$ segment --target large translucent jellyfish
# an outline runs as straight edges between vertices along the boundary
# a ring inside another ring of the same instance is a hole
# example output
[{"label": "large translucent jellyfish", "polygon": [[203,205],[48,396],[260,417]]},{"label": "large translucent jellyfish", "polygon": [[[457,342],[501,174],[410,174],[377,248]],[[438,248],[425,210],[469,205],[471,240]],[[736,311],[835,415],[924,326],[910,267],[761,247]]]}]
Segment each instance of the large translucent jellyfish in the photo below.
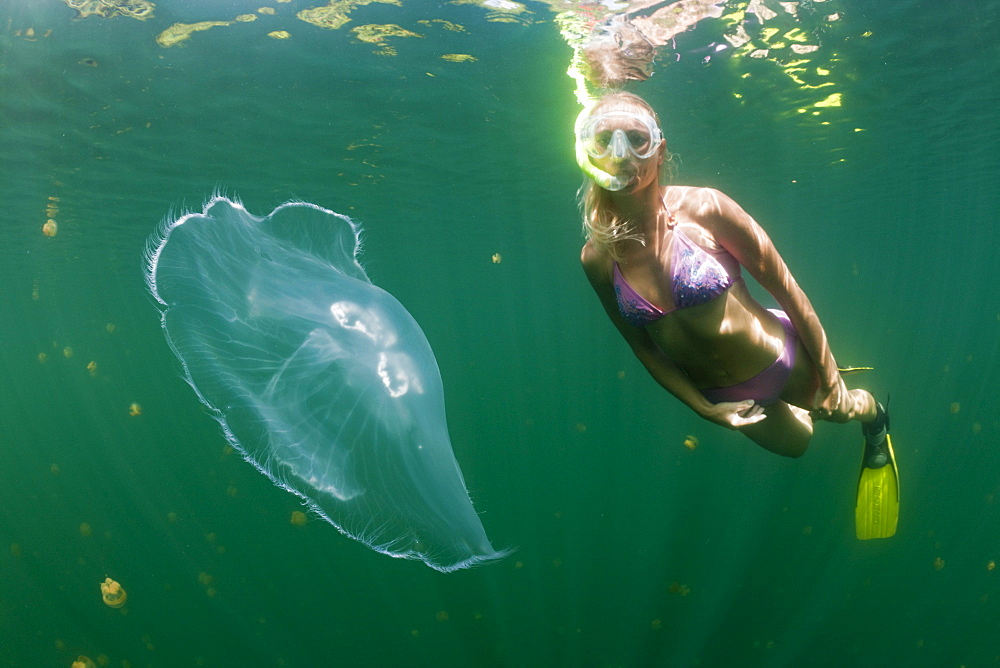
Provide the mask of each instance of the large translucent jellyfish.
[{"label": "large translucent jellyfish", "polygon": [[448,436],[441,376],[428,341],[414,319],[392,295],[371,283],[358,261],[360,227],[349,218],[308,203],[286,203],[264,218],[253,217],[238,203],[217,195],[202,210],[167,222],[151,240],[147,253],[147,283],[161,307],[164,333],[200,400],[212,410],[229,442],[278,485],[303,498],[312,510],[349,536],[389,556],[423,560],[429,567],[446,572],[505,556],[492,547],[471,502]]}]

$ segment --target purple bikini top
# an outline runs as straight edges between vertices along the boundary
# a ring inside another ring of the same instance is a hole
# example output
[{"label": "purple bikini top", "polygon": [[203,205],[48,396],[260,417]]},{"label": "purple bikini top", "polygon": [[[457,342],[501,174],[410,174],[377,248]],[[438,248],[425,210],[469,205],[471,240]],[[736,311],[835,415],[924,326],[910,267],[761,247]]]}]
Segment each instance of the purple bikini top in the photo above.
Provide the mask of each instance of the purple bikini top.
[{"label": "purple bikini top", "polygon": [[734,283],[741,279],[739,262],[724,249],[709,251],[692,242],[679,228],[675,226],[671,266],[671,288],[674,305],[671,309],[664,310],[653,304],[636,292],[623,276],[617,263],[614,264],[613,284],[619,309],[625,320],[635,326],[641,327],[657,320],[676,309],[687,308],[709,302],[721,295]]}]

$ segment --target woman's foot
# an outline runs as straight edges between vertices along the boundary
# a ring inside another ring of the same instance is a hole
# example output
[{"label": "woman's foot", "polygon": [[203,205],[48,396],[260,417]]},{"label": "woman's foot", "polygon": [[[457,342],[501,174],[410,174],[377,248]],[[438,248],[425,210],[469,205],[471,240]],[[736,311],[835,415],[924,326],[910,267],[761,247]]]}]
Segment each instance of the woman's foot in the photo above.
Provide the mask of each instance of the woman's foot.
[{"label": "woman's foot", "polygon": [[865,438],[864,467],[874,469],[880,468],[889,463],[889,456],[886,446],[886,437],[889,427],[889,418],[887,412],[881,404],[876,402],[876,418],[870,422],[862,424],[862,430]]}]

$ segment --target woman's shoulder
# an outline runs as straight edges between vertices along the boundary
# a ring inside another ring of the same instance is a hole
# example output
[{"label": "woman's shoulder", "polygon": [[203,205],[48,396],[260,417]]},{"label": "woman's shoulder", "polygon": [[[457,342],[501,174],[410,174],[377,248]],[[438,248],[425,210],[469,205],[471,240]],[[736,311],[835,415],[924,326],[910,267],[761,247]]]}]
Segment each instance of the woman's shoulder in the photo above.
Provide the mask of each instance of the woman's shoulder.
[{"label": "woman's shoulder", "polygon": [[719,212],[734,203],[726,194],[715,188],[704,186],[669,185],[664,189],[664,200],[670,208],[676,211],[682,211],[700,217]]},{"label": "woman's shoulder", "polygon": [[694,222],[716,236],[723,234],[730,228],[745,228],[753,221],[737,202],[720,190],[711,187],[671,186],[666,193],[664,200],[681,221]]},{"label": "woman's shoulder", "polygon": [[582,246],[580,260],[586,274],[592,283],[597,283],[610,280],[612,259],[609,253],[596,247],[592,241],[589,240]]},{"label": "woman's shoulder", "polygon": [[598,266],[606,262],[608,254],[599,250],[590,239],[582,246],[580,260],[585,269],[589,271],[590,267]]}]

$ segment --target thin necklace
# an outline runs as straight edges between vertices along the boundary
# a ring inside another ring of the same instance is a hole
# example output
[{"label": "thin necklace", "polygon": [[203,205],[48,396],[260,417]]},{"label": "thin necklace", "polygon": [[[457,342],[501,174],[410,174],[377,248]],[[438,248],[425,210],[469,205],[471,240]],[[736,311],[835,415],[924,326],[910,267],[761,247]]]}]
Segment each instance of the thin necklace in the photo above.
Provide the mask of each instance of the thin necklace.
[{"label": "thin necklace", "polygon": [[676,217],[668,207],[667,212],[667,223],[668,229],[673,230],[677,223]]},{"label": "thin necklace", "polygon": [[670,208],[667,204],[666,199],[666,194],[664,194],[662,200],[667,217],[666,220],[668,230],[673,230],[677,223],[676,218]]}]

